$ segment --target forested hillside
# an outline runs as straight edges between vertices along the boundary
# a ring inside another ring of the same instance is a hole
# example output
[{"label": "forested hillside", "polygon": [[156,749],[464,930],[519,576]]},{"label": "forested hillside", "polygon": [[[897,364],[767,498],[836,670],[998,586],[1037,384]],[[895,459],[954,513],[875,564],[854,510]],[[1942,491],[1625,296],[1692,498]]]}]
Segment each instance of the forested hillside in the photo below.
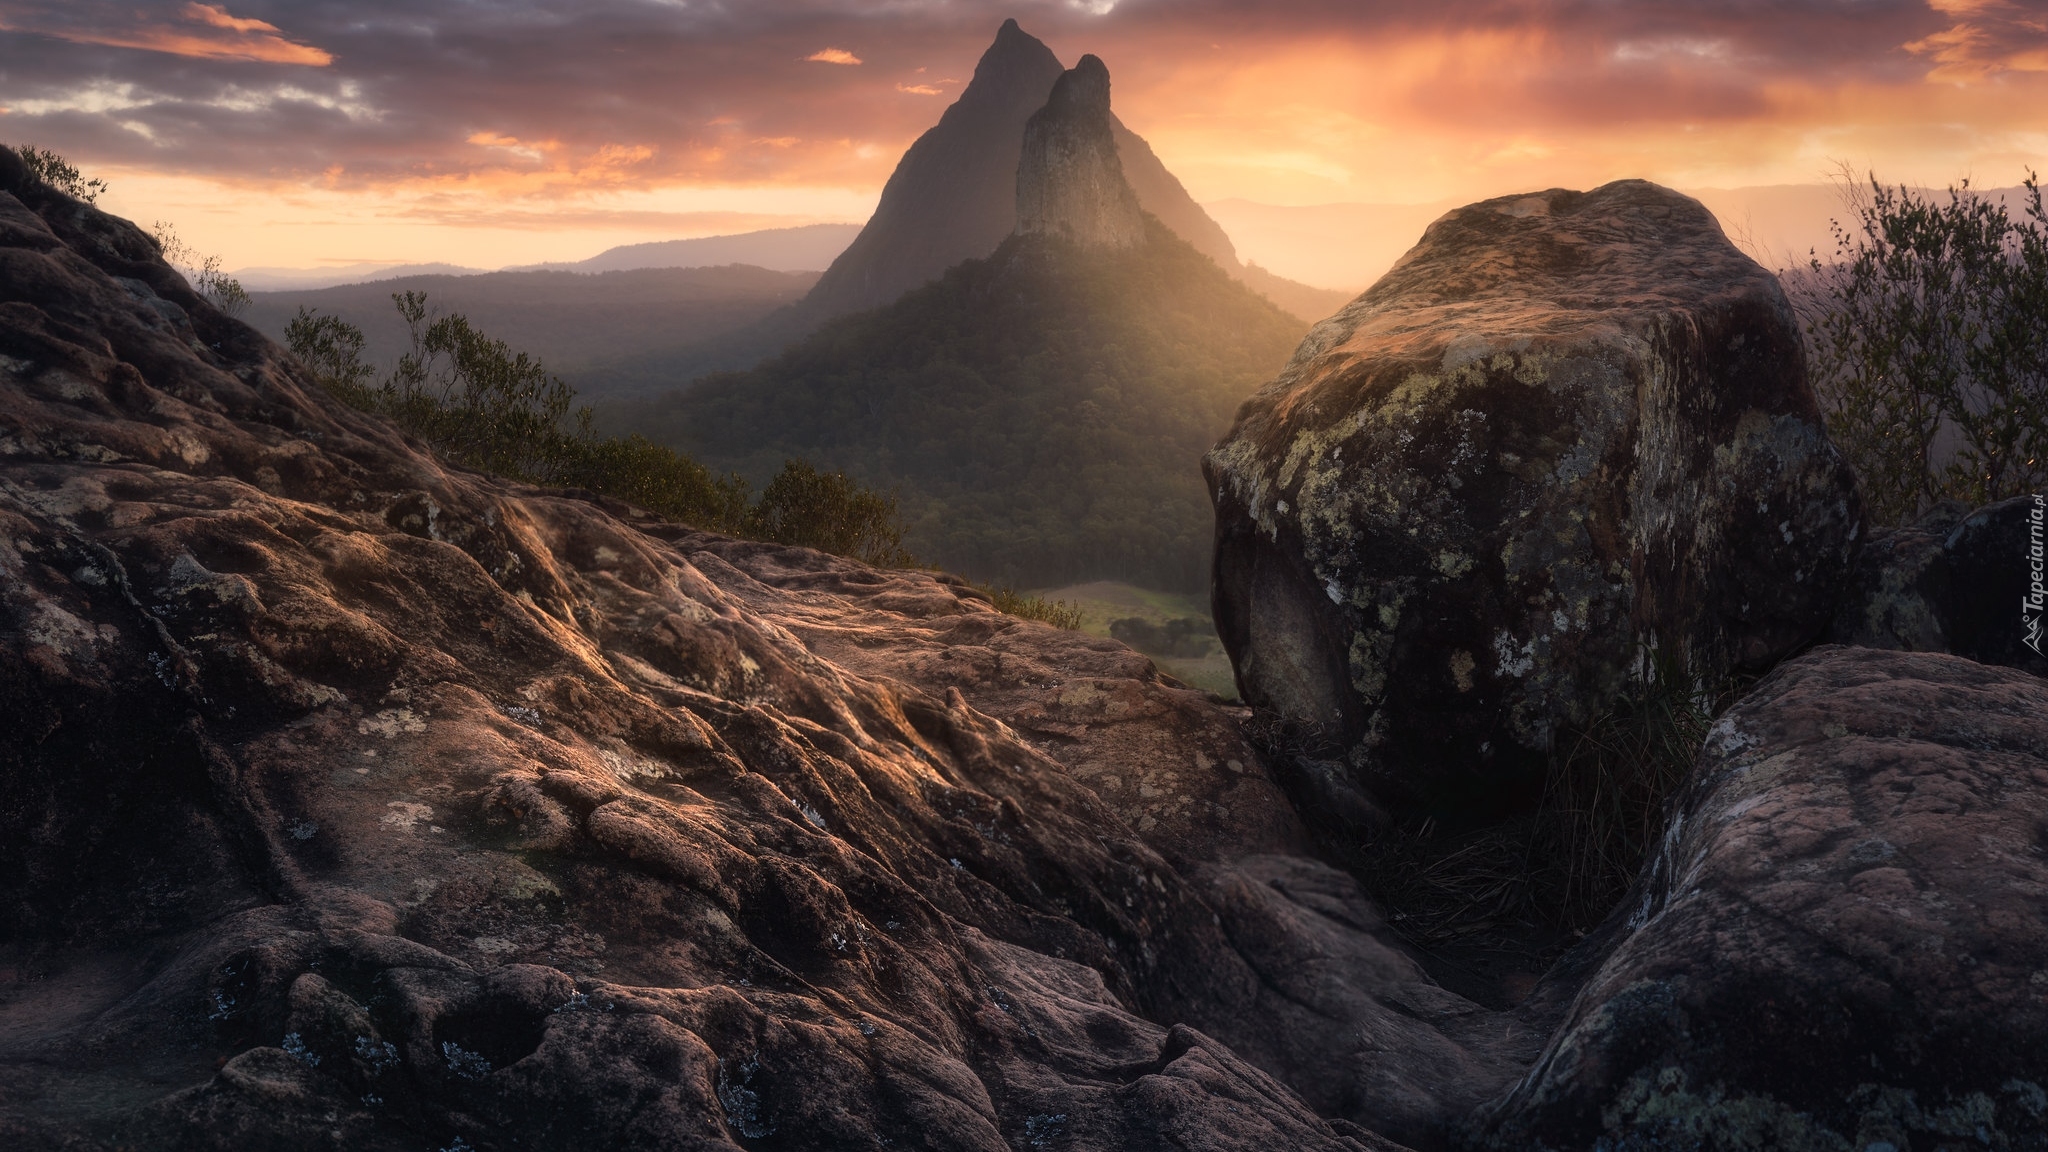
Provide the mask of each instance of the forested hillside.
[{"label": "forested hillside", "polygon": [[712,375],[688,390],[636,407],[627,418],[636,430],[696,455],[715,469],[733,468],[757,480],[777,470],[786,456],[804,457],[899,494],[907,525],[906,545],[931,564],[1033,588],[1095,578],[1123,579],[1160,588],[1195,589],[1204,584],[1212,521],[1198,463],[1240,402],[1285,362],[1305,327],[1149,218],[1148,242],[1130,250],[1083,250],[1044,236],[1012,236],[991,258],[966,262],[886,308],[842,318],[754,370]]}]

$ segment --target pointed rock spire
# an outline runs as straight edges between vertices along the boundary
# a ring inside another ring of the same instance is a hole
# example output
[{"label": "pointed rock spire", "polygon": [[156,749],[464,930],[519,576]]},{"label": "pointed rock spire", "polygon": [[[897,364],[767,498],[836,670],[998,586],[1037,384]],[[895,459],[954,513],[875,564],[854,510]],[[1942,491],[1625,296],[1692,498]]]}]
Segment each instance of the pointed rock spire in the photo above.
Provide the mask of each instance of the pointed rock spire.
[{"label": "pointed rock spire", "polygon": [[810,322],[891,302],[904,292],[935,278],[958,261],[989,255],[1015,227],[1015,183],[1024,124],[1044,103],[1063,70],[1058,57],[1011,19],[1004,22],[957,101],[905,153],[883,191],[877,209],[860,235],[824,274],[799,308]]},{"label": "pointed rock spire", "polygon": [[1132,247],[1144,241],[1144,213],[1122,170],[1110,107],[1110,78],[1106,66],[1095,55],[1086,55],[1055,83],[1046,105],[1027,121],[1017,175],[1017,231],[1058,235],[1083,245],[1095,247]]}]

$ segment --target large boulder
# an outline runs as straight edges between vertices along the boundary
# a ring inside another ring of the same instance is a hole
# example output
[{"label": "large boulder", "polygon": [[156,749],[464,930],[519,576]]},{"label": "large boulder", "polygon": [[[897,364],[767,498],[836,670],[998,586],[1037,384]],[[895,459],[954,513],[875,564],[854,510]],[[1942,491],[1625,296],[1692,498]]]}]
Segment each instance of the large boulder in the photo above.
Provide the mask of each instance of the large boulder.
[{"label": "large boulder", "polygon": [[1776,1149],[2037,1148],[2048,1146],[2048,865],[2041,842],[2048,825],[2048,684],[2028,674],[1948,656],[1825,646],[1782,667],[1715,725],[1690,785],[1678,798],[1659,852],[1611,927],[1620,937],[1531,1072],[1488,1116],[1482,1143],[1499,1149]]},{"label": "large boulder", "polygon": [[1213,590],[1216,617],[1246,702],[1319,733],[1341,753],[1334,771],[1311,775],[1318,808],[1372,813],[1371,803],[1443,813],[1483,811],[1516,802],[1559,727],[1587,723],[1658,665],[1712,683],[1734,668],[1762,668],[1813,639],[1824,624],[1862,519],[1853,476],[1828,440],[1805,376],[1798,327],[1777,279],[1736,250],[1698,202],[1650,183],[1626,180],[1585,193],[1558,190],[1482,202],[1445,215],[1384,279],[1308,336],[1285,371],[1241,407],[1233,428],[1204,461],[1217,516]]},{"label": "large boulder", "polygon": [[2044,520],[2048,520],[2048,499],[2026,494],[1972,511],[1958,502],[1943,502],[1911,524],[1877,532],[1859,549],[1826,638],[1835,643],[1908,651],[1949,652],[1982,662],[2020,668],[2038,675],[2048,675],[2048,660],[2041,651],[2048,642],[2048,556],[2044,556]]}]

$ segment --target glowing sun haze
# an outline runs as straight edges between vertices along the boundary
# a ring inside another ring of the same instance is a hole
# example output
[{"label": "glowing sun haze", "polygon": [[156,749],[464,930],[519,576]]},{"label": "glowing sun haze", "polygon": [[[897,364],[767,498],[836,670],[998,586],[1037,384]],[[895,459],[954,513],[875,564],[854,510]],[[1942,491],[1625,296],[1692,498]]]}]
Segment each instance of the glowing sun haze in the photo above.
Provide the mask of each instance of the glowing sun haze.
[{"label": "glowing sun haze", "polygon": [[1842,160],[1892,181],[2008,185],[2048,163],[2048,0],[1044,0],[856,3],[851,0],[224,0],[220,3],[89,0],[0,1],[0,140],[51,147],[115,186],[106,206],[146,223],[161,218],[231,266],[439,260],[482,267],[584,257],[613,244],[865,217],[900,152],[956,97],[1003,17],[1012,16],[1069,62],[1092,51],[1111,66],[1117,110],[1200,199],[1303,205],[1333,202],[1429,203],[1640,176],[1687,189],[1814,183]]}]

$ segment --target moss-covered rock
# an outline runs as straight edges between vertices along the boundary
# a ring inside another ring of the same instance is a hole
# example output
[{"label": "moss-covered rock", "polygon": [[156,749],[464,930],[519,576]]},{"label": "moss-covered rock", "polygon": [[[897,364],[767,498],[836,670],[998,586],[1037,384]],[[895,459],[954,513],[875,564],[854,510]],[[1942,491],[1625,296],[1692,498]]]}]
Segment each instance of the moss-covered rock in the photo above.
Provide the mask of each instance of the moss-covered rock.
[{"label": "moss-covered rock", "polygon": [[1779,659],[1818,634],[1862,521],[1853,477],[1829,442],[1807,383],[1795,321],[1777,280],[1734,248],[1698,202],[1648,183],[1627,180],[1585,193],[1557,190],[1484,202],[1450,213],[1376,286],[1311,333],[1282,374],[1247,403],[1205,464],[1218,521],[1213,585],[1217,620],[1248,702],[1340,735],[1355,787],[1383,804],[1464,812],[1510,804],[1560,727],[1584,723],[1617,700],[1655,652],[1705,680]]}]

